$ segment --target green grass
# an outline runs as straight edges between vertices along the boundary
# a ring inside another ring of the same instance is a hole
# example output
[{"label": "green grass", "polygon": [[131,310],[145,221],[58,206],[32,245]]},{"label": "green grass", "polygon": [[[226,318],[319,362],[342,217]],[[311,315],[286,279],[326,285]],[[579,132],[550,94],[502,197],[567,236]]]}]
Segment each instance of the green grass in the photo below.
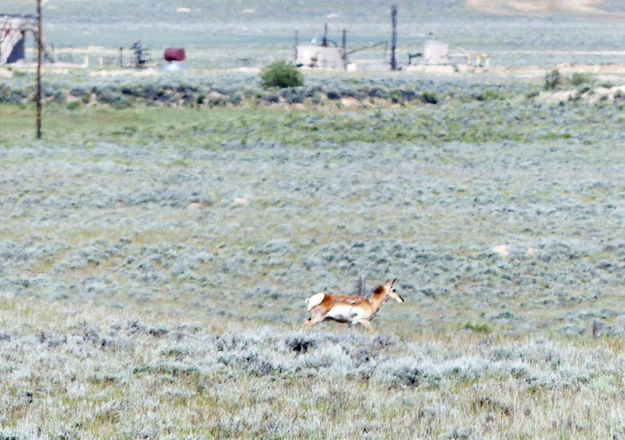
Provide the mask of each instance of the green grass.
[{"label": "green grass", "polygon": [[[45,109],[43,115],[43,139],[49,141],[70,141],[83,142],[87,147],[93,142],[128,142],[139,145],[154,142],[173,142],[177,145],[202,145],[206,148],[220,148],[222,143],[233,142],[247,144],[279,142],[285,144],[310,147],[354,142],[427,143],[438,145],[449,142],[481,143],[511,141],[524,143],[536,141],[581,138],[591,142],[592,138],[618,132],[619,124],[610,118],[621,113],[618,106],[612,106],[602,109],[603,117],[581,103],[578,107],[585,118],[561,116],[554,108],[543,106],[531,112],[526,111],[527,104],[512,104],[502,101],[491,101],[487,104],[453,102],[436,106],[417,104],[397,109],[371,109],[351,110],[328,107],[306,110],[230,107],[209,109],[140,107],[117,110],[105,105],[94,107],[83,107],[73,110],[54,106]],[[34,110],[31,106],[0,106],[0,114],[7,127],[0,135],[0,142],[8,146],[23,142],[32,136],[34,129]],[[553,125],[566,126],[566,131],[553,131]]]},{"label": "green grass", "polygon": [[463,328],[477,333],[489,333],[493,331],[493,330],[492,326],[487,323],[479,322],[472,322],[470,321],[465,324]]}]

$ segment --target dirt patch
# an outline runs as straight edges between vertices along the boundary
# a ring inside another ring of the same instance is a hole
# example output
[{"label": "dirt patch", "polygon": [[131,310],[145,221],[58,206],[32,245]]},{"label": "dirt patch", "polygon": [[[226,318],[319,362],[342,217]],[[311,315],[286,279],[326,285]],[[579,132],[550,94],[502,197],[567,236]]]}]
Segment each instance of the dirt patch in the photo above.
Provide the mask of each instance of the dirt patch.
[{"label": "dirt patch", "polygon": [[558,91],[546,91],[541,93],[538,97],[539,101],[551,104],[556,104],[562,102],[566,102],[570,100],[577,93],[573,90],[562,90]]},{"label": "dirt patch", "polygon": [[361,105],[361,101],[351,97],[342,97],[340,101],[343,106],[348,107],[357,107]]},{"label": "dirt patch", "polygon": [[138,77],[141,76],[150,76],[158,74],[159,72],[158,70],[151,68],[146,69],[114,69],[100,70],[90,71],[89,74],[91,76],[108,77],[121,76],[125,76],[131,74]]},{"label": "dirt patch", "polygon": [[538,97],[539,101],[551,104],[556,104],[573,100],[582,99],[590,103],[595,103],[601,101],[613,102],[618,99],[625,99],[625,86],[616,86],[614,87],[597,87],[584,91],[572,89],[567,90],[549,91],[542,92]]}]

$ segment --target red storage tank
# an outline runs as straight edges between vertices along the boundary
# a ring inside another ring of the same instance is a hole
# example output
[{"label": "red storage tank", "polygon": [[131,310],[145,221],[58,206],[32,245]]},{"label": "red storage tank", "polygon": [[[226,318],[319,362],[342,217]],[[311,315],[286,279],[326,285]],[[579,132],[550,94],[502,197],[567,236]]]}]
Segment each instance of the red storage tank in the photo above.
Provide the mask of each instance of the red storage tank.
[{"label": "red storage tank", "polygon": [[166,48],[164,53],[164,57],[166,61],[183,61],[185,58],[185,50],[182,48]]}]

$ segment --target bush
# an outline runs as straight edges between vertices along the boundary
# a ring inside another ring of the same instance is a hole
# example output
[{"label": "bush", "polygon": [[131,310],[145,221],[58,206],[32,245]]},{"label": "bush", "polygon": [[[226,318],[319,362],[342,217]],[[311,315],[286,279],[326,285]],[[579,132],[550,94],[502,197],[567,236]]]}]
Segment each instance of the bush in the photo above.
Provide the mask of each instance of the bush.
[{"label": "bush", "polygon": [[479,101],[501,100],[504,99],[504,94],[496,90],[491,89],[487,89],[487,90],[482,91],[475,95],[475,99]]},{"label": "bush", "polygon": [[560,73],[558,69],[554,69],[550,71],[545,75],[545,83],[544,85],[546,90],[551,90],[555,89],[558,85],[560,85],[562,81]]},{"label": "bush", "polygon": [[287,338],[285,341],[286,346],[290,348],[294,351],[298,353],[307,353],[308,349],[316,345],[315,341],[309,337],[304,335],[298,335],[296,336]]},{"label": "bush", "polygon": [[18,89],[13,89],[5,84],[0,84],[0,103],[6,103],[17,104],[21,102],[25,96],[23,92]]},{"label": "bush", "polygon": [[274,62],[264,69],[263,70],[260,75],[264,88],[277,87],[281,88],[294,87],[298,87],[303,85],[304,81],[303,75],[295,66],[287,64],[284,60],[280,60]]},{"label": "bush", "polygon": [[438,98],[435,92],[429,91],[423,91],[421,94],[420,98],[423,103],[432,104],[437,104],[438,100]]},{"label": "bush", "polygon": [[571,79],[571,83],[575,86],[579,86],[583,84],[592,84],[594,83],[594,79],[593,75],[589,74],[585,74],[580,72],[574,72],[572,75]]},{"label": "bush", "polygon": [[470,321],[465,324],[464,329],[473,331],[479,333],[489,333],[492,331],[492,327],[489,324],[485,323],[477,323],[479,322],[474,323]]}]

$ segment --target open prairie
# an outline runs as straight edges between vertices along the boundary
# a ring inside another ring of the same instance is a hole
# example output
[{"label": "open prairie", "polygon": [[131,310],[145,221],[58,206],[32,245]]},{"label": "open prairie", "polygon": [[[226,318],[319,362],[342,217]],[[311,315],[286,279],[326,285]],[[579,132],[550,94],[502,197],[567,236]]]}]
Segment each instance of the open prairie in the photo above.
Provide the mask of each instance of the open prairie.
[{"label": "open prairie", "polygon": [[[44,72],[44,139],[33,140],[33,73],[30,66],[12,66],[0,82],[0,439],[173,438],[570,439],[625,438],[625,288],[622,281],[625,268],[625,79],[619,66],[554,67],[538,55],[540,76],[514,70],[457,72],[443,75],[414,71],[306,72],[303,87],[264,89],[256,73],[240,69],[207,69],[191,64],[186,72],[141,74],[93,68],[63,72],[48,66]],[[355,294],[358,277],[365,275],[368,295],[379,284],[398,277],[397,289],[406,302],[386,304],[372,320],[373,332],[327,321],[305,332],[306,298],[320,291]],[[608,29],[616,23],[593,11],[581,17],[568,10],[555,18],[476,14],[458,29],[483,20],[503,32],[502,24],[525,20],[536,26],[561,18]],[[445,28],[471,7],[453,0],[429,17]],[[83,2],[49,1],[51,18],[87,14]],[[562,43],[563,50],[582,51],[608,47],[597,41],[586,44]],[[250,0],[238,2],[231,8],[267,13],[266,7]],[[579,2],[585,7],[617,12],[617,2]],[[172,5],[157,1],[151,16],[155,21]],[[307,9],[299,1],[285,16],[291,21]],[[321,2],[312,15],[330,14],[330,2]],[[356,2],[346,2],[343,13],[359,14]],[[418,2],[413,11],[430,11],[433,2]],[[541,36],[556,48],[557,35]],[[215,1],[223,15],[233,11]],[[257,60],[274,57],[268,48]],[[214,47],[226,54],[228,44]]]},{"label": "open prairie", "polygon": [[[29,105],[7,103],[1,108],[4,127],[0,165],[2,189],[0,349],[2,353],[2,429],[7,436],[89,437],[238,437],[313,438],[378,437],[521,438],[547,437],[596,438],[621,435],[625,312],[622,279],[625,251],[623,237],[625,198],[621,100],[539,102],[533,83],[520,83],[511,89],[496,84],[428,82],[430,96],[455,90],[454,97],[433,104],[420,100],[346,107],[325,95],[320,104],[262,104],[168,107],[144,104],[117,109],[107,104],[78,107],[49,102],[44,141],[32,141]],[[375,335],[326,323],[308,334],[299,330],[307,314],[303,299],[320,290],[351,293],[360,274],[366,274],[369,286],[396,276],[406,303],[386,305],[374,320]],[[337,90],[360,90],[360,84],[334,84]],[[407,96],[408,86],[395,77],[390,79]],[[387,90],[380,78],[374,94]]]}]

